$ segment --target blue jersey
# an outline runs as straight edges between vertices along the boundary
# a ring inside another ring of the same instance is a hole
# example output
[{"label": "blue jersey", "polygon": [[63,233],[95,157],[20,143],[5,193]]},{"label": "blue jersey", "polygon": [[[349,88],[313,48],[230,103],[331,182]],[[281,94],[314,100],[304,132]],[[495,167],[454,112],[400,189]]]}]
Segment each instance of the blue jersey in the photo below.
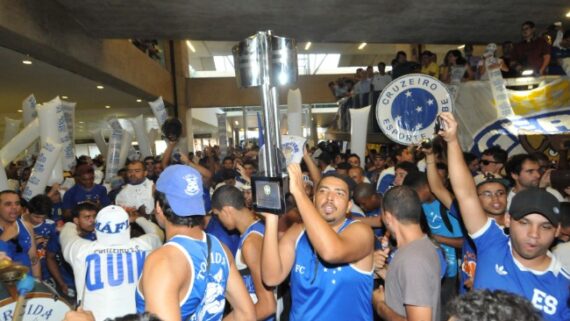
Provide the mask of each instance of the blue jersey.
[{"label": "blue jersey", "polygon": [[51,238],[57,238],[57,234],[55,222],[47,218],[43,223],[33,227],[36,246],[37,256],[39,260],[41,266],[42,276],[42,280],[50,279],[50,274],[47,268],[46,258],[47,246]]},{"label": "blue jersey", "polygon": [[[31,261],[29,255],[29,251],[32,245],[31,234],[21,219],[17,219],[16,222],[18,230],[18,235],[14,238],[5,242],[8,248],[7,255],[11,254],[12,261],[22,263],[20,264],[27,266],[31,270]],[[3,231],[0,227],[0,231],[3,232]]]},{"label": "blue jersey", "polygon": [[223,226],[219,220],[216,215],[212,215],[205,230],[206,233],[213,235],[221,241],[225,245],[229,248],[230,252],[235,256],[238,248],[240,237],[239,233],[236,231],[229,231]]},{"label": "blue jersey", "polygon": [[[448,216],[451,229],[448,228],[445,223],[441,213],[442,206],[438,200],[432,201],[434,202],[421,204],[427,220],[428,225],[432,234],[452,238],[464,237],[458,220],[450,214]],[[441,244],[441,247],[444,251],[447,263],[446,277],[455,277],[458,272],[458,259],[455,248],[449,245]]]},{"label": "blue jersey", "polygon": [[[292,321],[302,320],[306,321],[317,320],[373,320],[373,315],[371,302],[373,286],[373,271],[362,271],[350,264],[330,264],[321,260],[313,248],[306,233],[302,232],[297,241],[294,264],[291,273],[290,281],[292,302],[290,317]],[[354,221],[347,219],[339,229],[338,234]]]},{"label": "blue jersey", "polygon": [[95,184],[90,190],[86,190],[82,187],[80,185],[76,184],[65,193],[63,199],[63,203],[62,205],[63,209],[71,209],[81,202],[86,201],[90,201],[98,204],[102,208],[106,206],[111,204],[109,197],[108,197],[106,189],[101,185]]},{"label": "blue jersey", "polygon": [[476,262],[477,254],[474,242],[473,241],[465,229],[464,224],[462,218],[460,214],[459,206],[456,199],[454,200],[449,211],[449,214],[458,220],[462,229],[463,233],[463,242],[461,258],[460,274],[459,293],[462,294],[467,292],[469,288],[465,286],[465,282],[470,278],[474,279],[476,267],[477,263]]},{"label": "blue jersey", "polygon": [[[202,240],[197,240],[186,236],[178,235],[169,240],[164,246],[173,246],[180,250],[188,259],[188,263],[193,271],[189,289],[182,302],[180,302],[181,316],[181,320],[206,320],[211,321],[222,320],[225,304],[225,292],[227,281],[229,277],[230,262],[223,247],[221,242],[215,237],[211,235],[206,236],[210,239],[209,267],[207,267],[208,247],[206,237]],[[137,288],[136,297],[137,312],[142,314],[145,310],[145,303],[144,298]]]},{"label": "blue jersey", "polygon": [[[263,238],[265,232],[265,228],[264,224],[260,221],[256,221],[249,226],[240,237],[239,245],[238,250],[236,256],[236,266],[241,275],[245,285],[254,303],[257,303],[257,298],[254,283],[250,271],[249,267],[242,260],[242,251],[243,245],[245,241],[250,235],[255,234],[259,235]],[[275,317],[270,317],[264,320],[275,320]]]},{"label": "blue jersey", "polygon": [[487,289],[494,290],[499,289],[514,293],[527,298],[541,314],[546,321],[563,320],[570,320],[570,309],[568,305],[570,297],[570,274],[562,266],[558,259],[548,252],[552,262],[546,271],[536,271],[526,268],[513,257],[510,239],[497,224],[494,220],[489,219],[486,225],[478,232],[472,235],[474,241],[477,248],[477,266],[474,284],[474,289]]}]

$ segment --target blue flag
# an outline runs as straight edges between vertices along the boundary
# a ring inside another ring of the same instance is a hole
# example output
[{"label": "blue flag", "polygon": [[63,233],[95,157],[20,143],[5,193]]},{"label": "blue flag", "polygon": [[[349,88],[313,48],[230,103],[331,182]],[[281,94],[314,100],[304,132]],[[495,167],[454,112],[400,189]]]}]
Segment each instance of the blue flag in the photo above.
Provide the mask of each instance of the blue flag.
[{"label": "blue flag", "polygon": [[257,113],[258,131],[258,143],[259,147],[262,147],[264,144],[264,131],[263,124],[260,117],[260,113],[258,111]]}]

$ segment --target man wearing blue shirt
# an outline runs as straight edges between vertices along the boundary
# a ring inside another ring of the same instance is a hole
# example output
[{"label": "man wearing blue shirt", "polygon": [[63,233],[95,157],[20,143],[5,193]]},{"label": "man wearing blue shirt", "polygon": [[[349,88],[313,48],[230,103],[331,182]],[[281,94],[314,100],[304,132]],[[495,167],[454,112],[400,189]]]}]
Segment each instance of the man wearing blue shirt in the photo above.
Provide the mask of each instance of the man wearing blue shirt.
[{"label": "man wearing blue shirt", "polygon": [[505,234],[495,221],[487,217],[478,198],[476,187],[469,170],[464,161],[462,152],[457,137],[457,123],[451,113],[442,113],[443,129],[438,133],[447,141],[450,180],[459,203],[463,220],[467,229],[475,243],[477,250],[477,266],[474,284],[474,289],[500,289],[520,295],[528,299],[541,314],[544,320],[570,320],[570,309],[567,304],[570,297],[570,275],[548,249],[559,232],[560,208],[557,199],[546,191],[536,188],[530,188],[516,194],[505,218],[505,224],[510,230],[510,237]]},{"label": "man wearing blue shirt", "polygon": [[102,185],[96,184],[94,182],[94,171],[93,167],[87,164],[82,164],[77,166],[75,173],[75,182],[77,183],[64,194],[63,201],[64,218],[69,220],[71,217],[71,210],[79,203],[85,201],[89,201],[96,204],[100,208],[108,206],[111,203],[106,190]]}]

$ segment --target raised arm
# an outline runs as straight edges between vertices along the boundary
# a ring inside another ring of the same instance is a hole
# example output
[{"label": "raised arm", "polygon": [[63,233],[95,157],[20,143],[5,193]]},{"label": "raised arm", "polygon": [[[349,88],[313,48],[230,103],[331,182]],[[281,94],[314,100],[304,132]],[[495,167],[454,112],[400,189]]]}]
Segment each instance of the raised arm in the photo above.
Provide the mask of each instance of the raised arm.
[{"label": "raised arm", "polygon": [[298,224],[291,226],[279,240],[278,235],[278,224],[279,216],[272,214],[264,214],[265,218],[265,233],[263,241],[261,260],[261,273],[263,282],[269,286],[277,286],[288,276],[293,266],[295,255],[295,244],[298,237],[302,230],[302,225]]},{"label": "raised arm", "polygon": [[311,157],[311,156],[308,151],[308,147],[306,145],[305,147],[303,157],[303,159],[308,168],[310,177],[314,184],[314,186],[316,186],[320,180],[322,175],[320,170]]},{"label": "raised arm", "polygon": [[434,154],[432,149],[423,149],[426,156],[426,169],[429,186],[432,192],[439,201],[448,209],[450,209],[453,200],[453,196],[445,186],[440,176],[437,171],[436,158]]},{"label": "raised arm", "polygon": [[350,225],[341,233],[336,233],[319,213],[304,191],[301,170],[299,164],[291,164],[288,168],[290,183],[290,191],[295,198],[299,209],[309,238],[313,246],[321,258],[327,262],[332,263],[349,263],[357,261],[371,254],[373,250],[374,236],[369,226],[358,222]]},{"label": "raised arm", "polygon": [[446,140],[448,147],[448,163],[449,175],[452,187],[459,204],[462,217],[468,232],[471,234],[478,232],[487,222],[487,218],[479,201],[475,184],[470,171],[464,160],[463,155],[458,139],[457,134],[458,124],[451,113],[445,112],[440,114],[445,128],[438,133]]}]

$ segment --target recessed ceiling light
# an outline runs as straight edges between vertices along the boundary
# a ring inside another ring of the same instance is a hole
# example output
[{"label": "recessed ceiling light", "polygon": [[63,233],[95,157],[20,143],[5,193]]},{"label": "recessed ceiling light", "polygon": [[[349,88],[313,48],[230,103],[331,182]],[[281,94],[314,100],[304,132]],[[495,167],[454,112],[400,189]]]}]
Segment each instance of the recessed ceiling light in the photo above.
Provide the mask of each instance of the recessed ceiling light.
[{"label": "recessed ceiling light", "polygon": [[101,85],[97,85],[96,88],[101,90],[104,89],[104,86]]},{"label": "recessed ceiling light", "polygon": [[362,50],[365,46],[366,48],[367,43],[366,42],[362,42],[358,47],[358,50]]},{"label": "recessed ceiling light", "polygon": [[68,96],[61,96],[62,99],[68,99]]},{"label": "recessed ceiling light", "polygon": [[20,109],[16,111],[19,113],[20,113],[24,112]]},{"label": "recessed ceiling light", "polygon": [[521,75],[524,76],[528,76],[533,75],[534,71],[531,69],[526,70],[522,71]]},{"label": "recessed ceiling light", "polygon": [[186,43],[190,50],[194,53],[196,52],[196,51],[190,40],[186,40]]},{"label": "recessed ceiling light", "polygon": [[33,62],[32,61],[28,59],[24,59],[23,61],[22,59],[22,63],[26,65],[31,65]]},{"label": "recessed ceiling light", "polygon": [[304,48],[305,50],[309,50],[312,44],[312,42],[308,41],[310,42],[307,42]]},{"label": "recessed ceiling light", "polygon": [[465,48],[465,44],[458,46],[457,49],[461,50]]},{"label": "recessed ceiling light", "polygon": [[106,105],[105,107],[106,109],[110,109],[112,107],[110,105]]},{"label": "recessed ceiling light", "polygon": [[570,11],[566,13],[566,17],[569,18],[570,18]]},{"label": "recessed ceiling light", "polygon": [[236,119],[235,124],[236,126],[240,124],[239,123]]},{"label": "recessed ceiling light", "polygon": [[79,121],[79,124],[84,124],[84,122],[83,121]]},{"label": "recessed ceiling light", "polygon": [[142,99],[137,99],[136,102],[138,103],[142,102]]}]

